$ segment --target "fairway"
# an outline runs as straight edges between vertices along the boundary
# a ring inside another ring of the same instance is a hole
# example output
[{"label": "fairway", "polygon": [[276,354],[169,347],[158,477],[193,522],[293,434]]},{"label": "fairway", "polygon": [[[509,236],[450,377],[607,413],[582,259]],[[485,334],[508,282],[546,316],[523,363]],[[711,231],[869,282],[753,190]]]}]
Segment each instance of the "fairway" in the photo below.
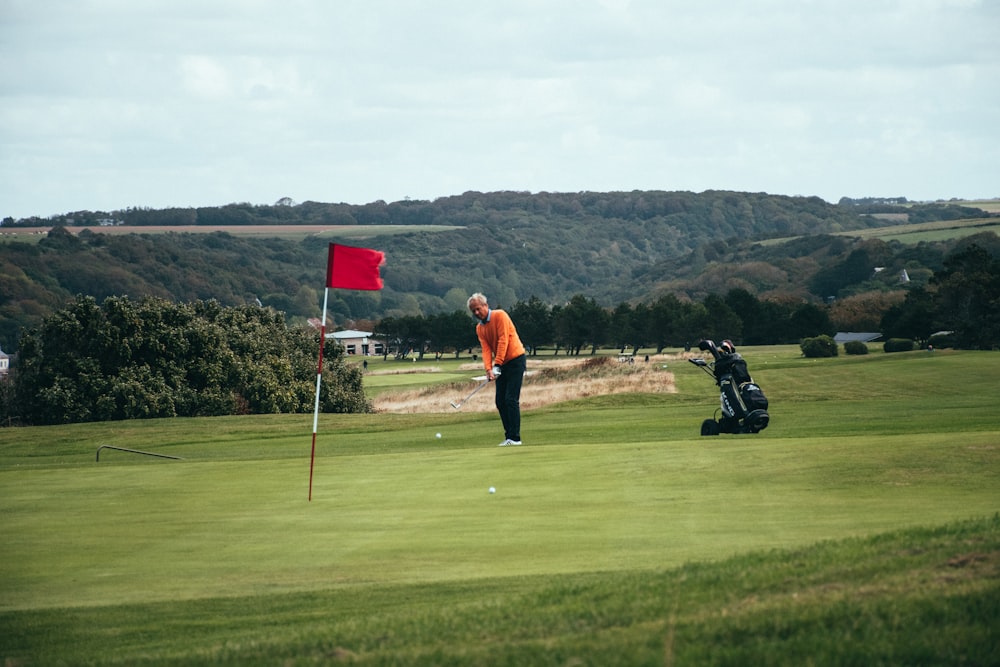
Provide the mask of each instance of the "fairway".
[{"label": "fairway", "polygon": [[[522,583],[537,577],[665,572],[688,564],[718,562],[744,554],[806,547],[817,543],[993,515],[1000,510],[1000,434],[992,380],[1000,366],[997,353],[941,351],[810,360],[787,347],[746,349],[752,373],[771,399],[772,426],[758,435],[699,437],[699,424],[717,407],[716,387],[692,364],[676,364],[677,394],[599,396],[531,411],[524,415],[525,446],[499,449],[498,418],[488,413],[321,415],[312,501],[307,501],[311,416],[293,415],[143,421],[0,429],[0,560],[4,565],[0,610],[10,620],[22,613],[243,598],[323,592],[376,591],[407,585],[493,587],[499,578]],[[104,444],[184,457],[176,462],[106,449],[95,462],[95,451]],[[0,638],[0,657],[14,655]]]}]

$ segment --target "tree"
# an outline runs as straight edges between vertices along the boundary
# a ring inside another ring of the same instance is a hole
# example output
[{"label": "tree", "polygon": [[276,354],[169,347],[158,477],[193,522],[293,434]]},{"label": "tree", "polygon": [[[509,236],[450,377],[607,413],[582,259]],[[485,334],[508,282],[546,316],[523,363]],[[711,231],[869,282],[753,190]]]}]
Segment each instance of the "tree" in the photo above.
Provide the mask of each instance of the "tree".
[{"label": "tree", "polygon": [[758,318],[753,327],[755,340],[759,340],[766,344],[785,343],[799,343],[802,336],[796,331],[791,331],[790,324],[793,314],[802,304],[801,298],[790,295],[783,295],[761,300]]},{"label": "tree", "polygon": [[742,342],[742,321],[737,313],[731,308],[723,297],[713,294],[707,296],[702,302],[709,316],[710,324],[707,337],[716,340],[730,339],[737,342]]},{"label": "tree", "polygon": [[419,315],[407,315],[396,318],[392,318],[388,320],[396,347],[396,359],[402,359],[407,357],[412,353],[416,353],[417,357],[422,357],[431,336],[430,328],[427,319]]},{"label": "tree", "polygon": [[703,303],[682,303],[681,317],[677,325],[677,337],[674,341],[675,345],[680,345],[680,340],[684,341],[685,346],[704,337],[706,332],[712,330],[715,320],[713,316]]},{"label": "tree", "polygon": [[[153,297],[134,302],[125,297],[108,298],[99,307],[94,297],[79,297],[66,308],[53,314],[23,337],[14,391],[17,408],[24,423],[45,424],[160,417],[257,413],[308,412],[314,407],[315,360],[319,343],[315,330],[287,328],[280,313],[253,306],[224,308],[214,301],[177,304]],[[340,347],[327,340],[320,404],[324,412],[363,412],[371,409],[362,389],[360,371],[346,364]]]},{"label": "tree", "polygon": [[536,355],[539,348],[554,341],[552,310],[537,297],[532,295],[527,302],[518,301],[509,309],[508,313],[515,324],[520,338],[532,355]]},{"label": "tree", "polygon": [[884,316],[892,307],[901,304],[907,295],[902,289],[891,292],[868,292],[835,300],[829,307],[829,316],[834,328],[840,331],[867,332],[880,331],[880,326]]},{"label": "tree", "polygon": [[447,314],[432,315],[428,319],[427,329],[429,333],[431,349],[439,354],[443,354],[449,350],[453,351],[457,359],[462,349],[468,349],[478,344],[478,339],[475,333],[474,323],[470,318],[467,311],[457,310]]},{"label": "tree", "polygon": [[1000,345],[1000,262],[982,247],[975,243],[946,258],[944,270],[935,276],[933,281],[938,286],[936,304],[939,318],[955,331],[956,346],[968,349],[992,349]]},{"label": "tree", "polygon": [[736,288],[728,291],[722,299],[734,315],[739,318],[741,323],[741,340],[736,341],[744,344],[755,345],[765,342],[760,336],[761,326],[761,316],[762,308],[759,300],[746,289]]},{"label": "tree", "polygon": [[835,332],[825,309],[815,304],[809,303],[804,303],[795,309],[788,321],[787,337],[795,339],[799,339],[812,336],[832,336]]},{"label": "tree", "polygon": [[633,357],[638,353],[639,348],[643,346],[643,337],[642,333],[644,320],[648,315],[648,309],[644,304],[639,304],[634,308],[626,302],[622,302],[611,312],[609,329],[610,335],[610,340],[618,347],[620,354],[624,354],[627,348],[631,345]]},{"label": "tree", "polygon": [[557,339],[567,348],[567,352],[578,356],[584,344],[590,343],[592,354],[596,353],[596,349],[605,342],[610,317],[607,312],[598,305],[594,299],[589,299],[579,294],[574,296],[566,306],[560,310],[555,322],[555,328]]},{"label": "tree", "polygon": [[674,342],[683,335],[681,323],[684,319],[684,306],[674,294],[669,293],[662,296],[650,305],[646,322],[642,329],[644,338],[647,342],[655,346],[657,354],[661,352],[670,342]]},{"label": "tree", "polygon": [[895,306],[890,307],[882,318],[879,329],[886,338],[905,338],[923,341],[928,339],[931,334],[944,328],[943,324],[939,321],[935,303],[935,290],[931,285],[926,288],[918,288],[908,291],[903,302]]},{"label": "tree", "polygon": [[397,359],[399,356],[398,350],[401,348],[400,328],[397,318],[393,317],[385,317],[378,322],[373,328],[373,336],[382,339],[383,343],[383,359],[387,358],[389,353],[393,351]]},{"label": "tree", "polygon": [[850,252],[842,262],[819,271],[815,274],[811,282],[810,291],[815,295],[824,299],[830,296],[838,296],[842,290],[853,284],[864,282],[873,276],[876,268],[886,266],[891,260],[891,251],[887,244],[883,241],[875,239],[866,241],[859,247]]}]

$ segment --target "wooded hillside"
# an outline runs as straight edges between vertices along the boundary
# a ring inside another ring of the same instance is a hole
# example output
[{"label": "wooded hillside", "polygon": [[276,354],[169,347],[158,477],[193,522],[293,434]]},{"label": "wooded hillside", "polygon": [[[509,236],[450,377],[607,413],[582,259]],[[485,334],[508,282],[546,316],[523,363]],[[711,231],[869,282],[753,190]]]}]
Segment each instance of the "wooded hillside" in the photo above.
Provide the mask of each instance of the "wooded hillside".
[{"label": "wooded hillside", "polygon": [[[634,191],[610,193],[568,193],[470,192],[433,201],[378,202],[362,205],[307,203],[264,206],[237,204],[215,208],[76,212],[46,220],[5,220],[7,225],[97,225],[100,219],[135,225],[303,224],[412,225],[415,232],[342,243],[373,246],[386,252],[385,289],[380,292],[333,292],[329,312],[336,325],[391,316],[427,315],[463,309],[469,292],[484,291],[495,305],[505,306],[534,297],[551,304],[564,303],[579,293],[605,306],[672,293],[691,299],[740,287],[758,296],[817,300],[897,286],[902,268],[917,285],[939,268],[949,244],[922,244],[918,247],[829,236],[833,232],[859,230],[888,224],[851,205],[833,205],[816,198],[778,196],[759,193]],[[155,296],[180,302],[214,299],[227,306],[259,302],[285,313],[290,322],[316,316],[321,306],[327,244],[336,238],[326,237],[298,241],[246,238],[226,233],[105,235],[97,229],[72,234],[58,227],[37,243],[9,242],[0,244],[0,348],[15,352],[22,327],[37,325],[44,316],[82,295],[98,298]],[[443,225],[455,229],[435,232],[420,231],[421,225]],[[801,236],[783,244],[763,245],[760,240]],[[939,206],[938,216],[955,214],[950,208]]]}]

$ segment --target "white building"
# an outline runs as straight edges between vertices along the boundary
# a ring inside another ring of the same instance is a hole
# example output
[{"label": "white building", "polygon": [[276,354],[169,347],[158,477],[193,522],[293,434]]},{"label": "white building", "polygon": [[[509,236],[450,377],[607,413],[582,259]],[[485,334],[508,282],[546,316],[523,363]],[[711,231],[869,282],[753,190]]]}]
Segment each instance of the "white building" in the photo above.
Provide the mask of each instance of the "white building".
[{"label": "white building", "polygon": [[332,338],[336,340],[345,350],[348,355],[360,354],[365,356],[378,355],[383,355],[383,343],[375,340],[371,339],[372,333],[354,330],[346,330],[326,334],[327,339]]}]

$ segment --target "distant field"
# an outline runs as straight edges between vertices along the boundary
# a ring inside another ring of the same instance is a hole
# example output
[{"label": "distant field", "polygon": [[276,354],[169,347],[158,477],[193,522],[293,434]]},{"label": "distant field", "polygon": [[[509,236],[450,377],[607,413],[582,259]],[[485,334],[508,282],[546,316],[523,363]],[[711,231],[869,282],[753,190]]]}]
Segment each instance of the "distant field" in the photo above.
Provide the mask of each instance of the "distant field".
[{"label": "distant field", "polygon": [[[833,235],[868,239],[875,238],[887,241],[892,240],[907,244],[915,244],[921,242],[941,241],[960,238],[984,232],[992,232],[1000,234],[1000,218],[976,218],[958,220],[936,221],[924,223],[903,224],[867,229],[838,232]],[[772,239],[761,241],[761,245],[776,245],[790,241],[801,237],[797,236]]]},{"label": "distant field", "polygon": [[996,198],[992,199],[970,200],[965,200],[957,202],[956,203],[963,206],[975,207],[991,213],[1000,213],[1000,198]]},{"label": "distant field", "polygon": [[1000,234],[1000,219],[992,218],[970,219],[942,221],[914,224],[903,224],[886,227],[837,233],[836,235],[865,238],[876,238],[886,241],[897,241],[908,244],[954,239],[990,231]]},{"label": "distant field", "polygon": [[[85,230],[95,233],[119,235],[128,234],[199,233],[223,232],[236,236],[264,238],[281,238],[297,240],[312,236],[338,238],[353,238],[357,239],[417,232],[435,232],[453,230],[457,227],[445,225],[263,225],[210,226],[120,226],[98,227],[66,227],[69,232],[77,234]],[[0,233],[0,240],[36,240],[45,236],[52,227],[40,227],[22,228],[4,227]]]}]

